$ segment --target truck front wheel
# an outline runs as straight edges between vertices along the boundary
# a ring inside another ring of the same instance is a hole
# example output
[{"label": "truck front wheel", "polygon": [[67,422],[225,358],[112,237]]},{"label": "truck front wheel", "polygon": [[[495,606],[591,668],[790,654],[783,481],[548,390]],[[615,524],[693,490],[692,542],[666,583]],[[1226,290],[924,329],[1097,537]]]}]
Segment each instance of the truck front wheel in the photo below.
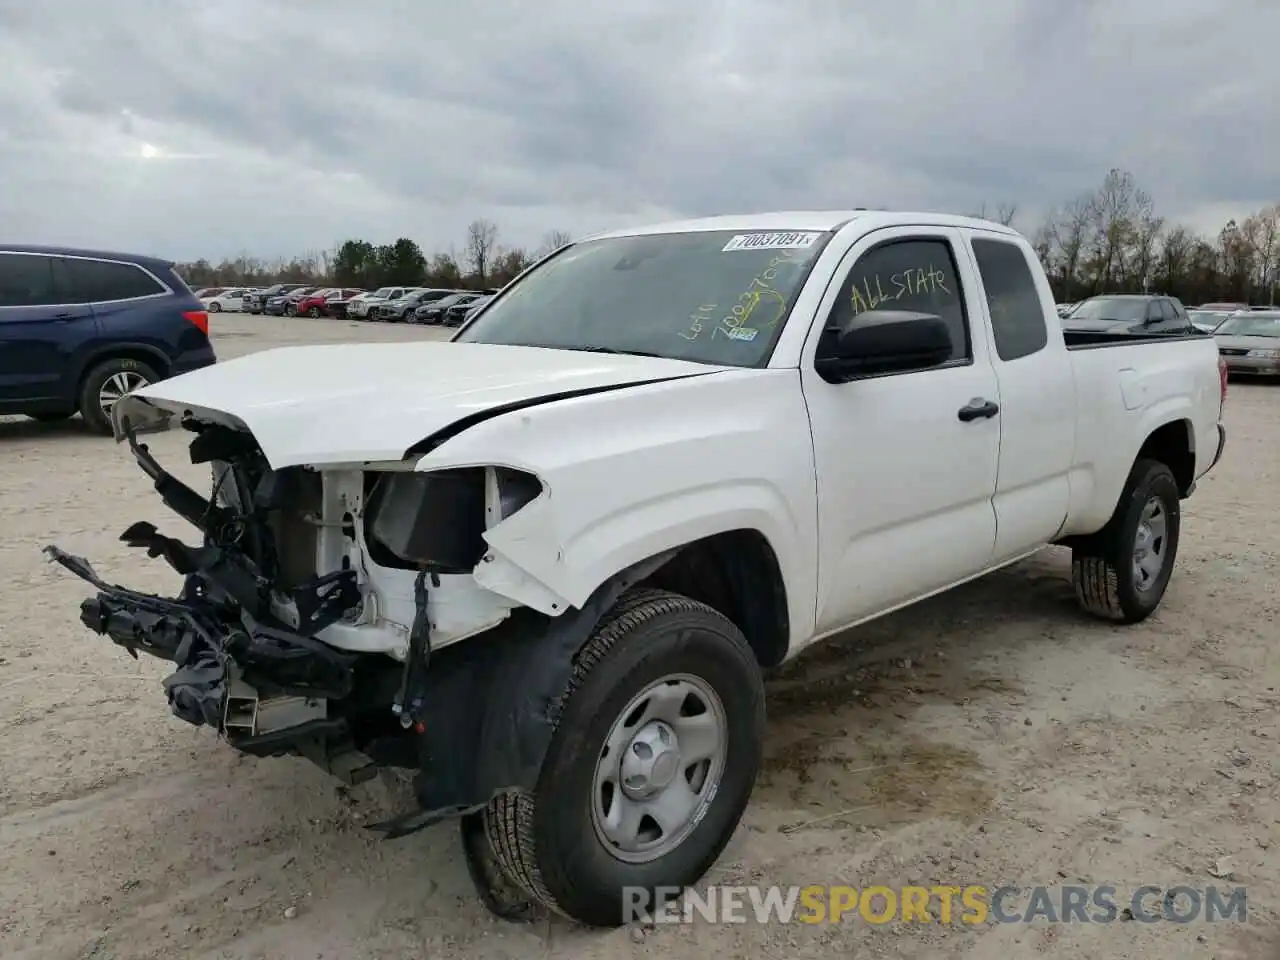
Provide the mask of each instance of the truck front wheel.
[{"label": "truck front wheel", "polygon": [[533,795],[510,793],[495,799],[486,811],[486,832],[504,870],[538,901],[568,918],[596,926],[617,926],[661,906],[658,900],[699,880],[727,845],[747,805],[761,759],[765,718],[762,676],[753,654],[738,628],[712,608],[675,593],[640,588],[623,596],[579,653],[556,719],[556,728]]},{"label": "truck front wheel", "polygon": [[1088,612],[1103,618],[1124,623],[1135,623],[1145,619],[1160,605],[1175,563],[1180,531],[1180,496],[1176,480],[1168,465],[1144,458],[1135,463],[1111,520],[1096,536],[1073,550],[1073,581],[1079,601]]}]

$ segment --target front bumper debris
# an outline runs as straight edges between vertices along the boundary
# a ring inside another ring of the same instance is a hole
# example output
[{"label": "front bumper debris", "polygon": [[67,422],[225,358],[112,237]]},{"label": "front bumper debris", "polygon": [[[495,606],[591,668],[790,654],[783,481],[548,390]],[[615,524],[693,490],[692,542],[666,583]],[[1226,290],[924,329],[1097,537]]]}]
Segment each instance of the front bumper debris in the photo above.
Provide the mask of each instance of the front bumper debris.
[{"label": "front bumper debris", "polygon": [[[247,684],[259,693],[282,697],[340,700],[351,692],[353,658],[284,625],[260,621],[227,597],[206,569],[190,572],[178,597],[165,598],[106,583],[86,560],[51,546],[45,548],[46,556],[96,587],[99,593],[82,601],[80,619],[87,628],[110,638],[136,658],[139,651],[174,663],[177,669],[163,682],[173,714],[190,723],[210,726],[225,734],[229,696],[236,683]],[[136,524],[121,539],[136,538]],[[252,746],[242,736],[236,746]]]},{"label": "front bumper debris", "polygon": [[356,680],[356,656],[338,651],[314,637],[318,632],[359,610],[361,598],[355,571],[343,570],[314,577],[286,591],[276,590],[271,579],[240,545],[258,519],[212,502],[160,467],[126,421],[122,428],[137,461],[167,506],[204,532],[204,546],[194,547],[160,533],[151,523],[134,523],[119,537],[124,543],[164,560],[183,577],[183,587],[176,597],[157,596],[106,582],[85,559],[49,545],[44,555],[92,585],[98,592],[81,603],[80,618],[85,626],[126,649],[135,659],[140,651],[175,664],[175,671],[162,682],[172,713],[191,724],[212,726],[236,748],[255,754],[301,753],[323,764],[348,733],[344,719],[328,716],[328,705],[351,696]]}]

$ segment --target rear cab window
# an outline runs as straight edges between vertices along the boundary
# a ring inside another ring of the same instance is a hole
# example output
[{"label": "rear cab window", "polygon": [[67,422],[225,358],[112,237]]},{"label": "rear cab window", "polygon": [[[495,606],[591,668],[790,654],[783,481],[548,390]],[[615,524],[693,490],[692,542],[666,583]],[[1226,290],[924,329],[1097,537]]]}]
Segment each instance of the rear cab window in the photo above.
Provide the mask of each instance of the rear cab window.
[{"label": "rear cab window", "polygon": [[1047,321],[1036,283],[1025,253],[1019,245],[989,237],[972,236],[971,241],[990,316],[997,354],[1002,362],[1011,362],[1036,353],[1045,348],[1048,342]]}]

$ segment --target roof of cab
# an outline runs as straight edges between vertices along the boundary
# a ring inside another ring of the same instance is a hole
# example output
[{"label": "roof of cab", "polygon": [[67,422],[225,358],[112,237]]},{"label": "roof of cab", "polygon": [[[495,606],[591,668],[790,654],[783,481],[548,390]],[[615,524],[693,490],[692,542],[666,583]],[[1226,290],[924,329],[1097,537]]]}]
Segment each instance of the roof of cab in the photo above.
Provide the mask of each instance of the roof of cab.
[{"label": "roof of cab", "polygon": [[870,230],[882,226],[916,224],[950,227],[967,227],[1017,235],[1017,230],[996,222],[969,217],[938,213],[859,209],[848,210],[767,212],[678,220],[606,231],[583,239],[598,239],[671,233],[768,230],[781,231],[835,231],[856,220]]},{"label": "roof of cab", "polygon": [[163,269],[173,265],[173,261],[153,256],[111,251],[69,247],[23,244],[8,244],[0,243],[0,252],[39,254],[79,258],[111,260],[135,264],[153,269]]}]

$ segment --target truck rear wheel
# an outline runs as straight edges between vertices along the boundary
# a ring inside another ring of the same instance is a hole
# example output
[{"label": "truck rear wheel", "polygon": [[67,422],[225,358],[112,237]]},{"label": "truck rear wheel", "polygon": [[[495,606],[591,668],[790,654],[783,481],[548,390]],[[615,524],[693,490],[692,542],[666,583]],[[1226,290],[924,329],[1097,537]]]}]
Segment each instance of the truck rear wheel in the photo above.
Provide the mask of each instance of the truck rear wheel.
[{"label": "truck rear wheel", "polygon": [[1089,542],[1073,549],[1073,579],[1077,597],[1085,610],[1104,619],[1133,624],[1145,619],[1159,606],[1173,571],[1180,533],[1180,493],[1171,468],[1155,460],[1141,459],[1135,463],[1111,521]]},{"label": "truck rear wheel", "polygon": [[720,855],[741,819],[753,787],[761,757],[765,719],[763,681],[754,656],[738,628],[712,608],[678,594],[643,588],[624,595],[580,652],[556,717],[556,727],[534,794],[502,794],[486,808],[486,831],[504,871],[540,903],[567,917],[593,926],[616,926],[637,918],[634,911],[658,909],[659,888],[682,889],[700,879]]}]

